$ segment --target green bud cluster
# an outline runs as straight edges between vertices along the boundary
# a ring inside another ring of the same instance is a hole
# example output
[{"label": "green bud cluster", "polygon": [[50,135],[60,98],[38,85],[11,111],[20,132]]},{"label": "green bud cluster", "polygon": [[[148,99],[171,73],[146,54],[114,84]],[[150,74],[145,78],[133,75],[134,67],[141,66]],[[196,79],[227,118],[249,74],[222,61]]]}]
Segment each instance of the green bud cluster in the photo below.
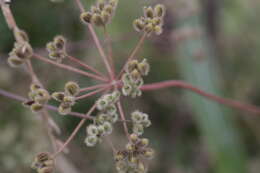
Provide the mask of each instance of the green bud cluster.
[{"label": "green bud cluster", "polygon": [[148,114],[140,112],[141,111],[135,111],[131,113],[131,118],[133,122],[133,132],[139,136],[143,134],[144,130],[144,128],[146,128],[150,126],[151,124],[151,120],[150,122]]},{"label": "green bud cluster", "polygon": [[134,19],[133,25],[136,31],[139,32],[144,32],[148,34],[149,35],[153,33],[157,34],[155,35],[159,35],[162,33],[163,29],[162,29],[164,21],[163,22],[163,18],[165,15],[166,11],[165,6],[161,4],[157,4],[154,8],[150,7],[144,7],[144,16],[141,17],[135,20]]},{"label": "green bud cluster", "polygon": [[113,130],[113,124],[118,121],[118,116],[117,109],[115,105],[115,103],[119,100],[120,96],[120,92],[118,91],[111,92],[113,93],[103,95],[102,97],[97,100],[96,104],[99,111],[97,115],[94,120],[94,123],[89,125],[87,128],[86,133],[87,131],[87,136],[85,140],[86,145],[92,147],[90,146],[95,146],[100,140],[101,142],[101,137],[111,134]]},{"label": "green bud cluster", "polygon": [[56,100],[57,101],[61,102],[61,103],[58,108],[58,112],[62,115],[66,115],[70,113],[71,111],[71,107],[75,104],[76,96],[79,93],[80,89],[79,85],[76,83],[71,81],[66,83],[64,88],[65,90],[65,92],[56,92],[52,93],[52,98]]},{"label": "green bud cluster", "polygon": [[144,82],[142,76],[147,76],[150,70],[150,66],[145,58],[142,62],[138,62],[137,60],[133,60],[129,62],[128,63],[126,67],[125,72],[122,76],[122,80],[123,84],[122,91],[123,95],[128,96],[130,96],[134,98],[138,96],[141,96],[142,93],[140,89]]},{"label": "green bud cluster", "polygon": [[153,149],[148,147],[150,141],[146,138],[139,138],[137,134],[136,136],[134,133],[130,135],[130,142],[126,145],[125,149],[117,152],[114,157],[116,162],[116,168],[119,173],[144,173],[148,170],[145,167],[142,159],[145,158],[145,159],[149,159],[153,158],[154,154],[154,150]]},{"label": "green bud cluster", "polygon": [[41,110],[48,101],[50,99],[50,95],[49,95],[48,91],[40,87],[39,85],[35,84],[31,84],[30,88],[30,92],[28,94],[30,100],[26,102],[22,103],[25,105],[30,107],[33,112],[37,112]]},{"label": "green bud cluster", "polygon": [[8,63],[11,67],[16,67],[20,65],[25,63],[26,61],[26,60],[30,59],[33,55],[33,50],[29,43],[29,39],[27,34],[23,31],[18,29],[17,28],[14,32],[15,37],[17,41],[16,43],[15,41],[14,47],[10,53],[9,52]]},{"label": "green bud cluster", "polygon": [[47,43],[46,48],[49,54],[49,58],[56,61],[57,62],[61,63],[63,59],[67,57],[66,48],[66,39],[62,36],[56,36],[52,42]]},{"label": "green bud cluster", "polygon": [[54,161],[50,155],[49,153],[45,152],[43,153],[41,153],[36,156],[31,166],[33,168],[31,169],[35,169],[38,173],[50,173],[54,172]]},{"label": "green bud cluster", "polygon": [[94,6],[92,6],[90,11],[84,12],[82,13],[80,17],[83,22],[88,24],[90,23],[97,26],[104,26],[110,22],[115,12],[118,2],[118,0],[99,0],[99,2]]}]

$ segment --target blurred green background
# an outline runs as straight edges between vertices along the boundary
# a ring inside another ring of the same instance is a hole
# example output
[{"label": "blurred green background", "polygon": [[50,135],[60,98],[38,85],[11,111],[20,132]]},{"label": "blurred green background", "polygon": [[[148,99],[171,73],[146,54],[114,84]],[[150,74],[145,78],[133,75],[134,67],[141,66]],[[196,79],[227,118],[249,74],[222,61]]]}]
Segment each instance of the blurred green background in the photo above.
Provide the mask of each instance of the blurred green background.
[{"label": "blurred green background", "polygon": [[[149,83],[172,79],[185,80],[209,92],[225,97],[232,98],[256,105],[260,105],[260,93],[258,89],[260,85],[258,72],[260,64],[258,57],[260,53],[260,24],[258,16],[260,15],[260,4],[259,0],[143,0],[120,1],[117,12],[112,22],[108,27],[108,31],[112,39],[113,55],[118,71],[137,42],[141,35],[132,29],[132,21],[141,15],[143,6],[163,3],[167,8],[167,14],[165,18],[164,32],[161,36],[149,36],[138,57],[147,58],[152,68],[150,75],[144,81]],[[260,117],[243,111],[231,109],[208,100],[179,88],[167,89],[143,93],[143,97],[135,99],[123,98],[125,112],[129,118],[129,112],[138,109],[149,114],[153,124],[150,128],[146,129],[144,136],[150,138],[151,146],[157,151],[156,156],[149,164],[151,173],[260,173],[260,157],[259,153],[260,137]],[[19,27],[27,31],[30,37],[30,41],[36,52],[46,56],[45,44],[59,34],[63,35],[69,40],[68,47],[69,53],[105,72],[101,59],[85,25],[79,21],[79,12],[73,0],[65,0],[61,3],[53,3],[48,0],[13,0],[11,7]],[[41,119],[22,106],[19,102],[0,96],[0,173],[21,173],[34,172],[29,167],[35,153],[50,150],[49,142],[44,130]],[[85,133],[85,128],[83,128],[69,147],[70,153],[61,161],[64,169],[63,173],[80,173],[84,172],[99,173],[116,172],[114,168],[112,153],[107,143],[103,143],[93,148],[87,148],[84,143]],[[10,68],[6,61],[8,54],[13,47],[14,39],[5,22],[2,13],[0,13],[0,88],[17,94],[26,97],[29,89],[30,79],[22,68]],[[34,67],[41,80],[50,92],[62,89],[66,81],[71,80],[77,81],[82,86],[90,86],[97,83],[89,79],[38,61],[32,60]],[[63,117],[51,111],[51,114],[63,132],[58,138],[65,140],[80,120],[71,116]],[[117,148],[121,148],[125,145],[126,141],[121,124],[117,124],[116,129],[111,137]],[[86,112],[97,97],[92,97],[76,104],[73,110],[79,112]],[[100,39],[104,40],[103,29],[96,28]],[[94,1],[82,0],[87,10]]]}]

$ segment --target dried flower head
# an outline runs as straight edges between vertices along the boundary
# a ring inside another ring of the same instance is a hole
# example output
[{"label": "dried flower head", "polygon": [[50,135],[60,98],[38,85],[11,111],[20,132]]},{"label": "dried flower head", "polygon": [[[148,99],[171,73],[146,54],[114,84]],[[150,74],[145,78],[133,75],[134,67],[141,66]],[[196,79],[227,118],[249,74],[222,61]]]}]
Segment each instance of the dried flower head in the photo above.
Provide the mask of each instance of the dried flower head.
[{"label": "dried flower head", "polygon": [[118,0],[108,0],[104,1],[98,1],[96,5],[91,7],[90,11],[84,12],[80,15],[81,21],[84,21],[82,22],[88,24],[92,23],[93,25],[100,26],[104,26],[108,24],[111,20],[115,12],[117,6]]},{"label": "dried flower head", "polygon": [[65,92],[55,92],[51,95],[53,99],[59,102],[61,102],[59,106],[58,110],[61,115],[66,115],[70,113],[71,112],[71,108],[75,103],[77,94],[79,93],[80,89],[79,85],[75,82],[70,81],[66,83],[64,88]]},{"label": "dried flower head", "polygon": [[162,30],[163,22],[163,17],[165,16],[166,10],[163,4],[157,4],[154,8],[150,7],[144,7],[144,16],[139,18],[139,19],[134,20],[133,24],[134,28],[137,32],[145,32],[148,36],[155,32],[156,35],[160,35],[162,33],[163,29]]},{"label": "dried flower head", "polygon": [[67,42],[65,38],[64,37],[59,35],[59,36],[54,37],[53,41],[48,43],[47,42],[46,48],[49,53],[49,58],[55,60],[57,62],[61,63],[63,59],[67,57],[66,48],[66,42]]}]

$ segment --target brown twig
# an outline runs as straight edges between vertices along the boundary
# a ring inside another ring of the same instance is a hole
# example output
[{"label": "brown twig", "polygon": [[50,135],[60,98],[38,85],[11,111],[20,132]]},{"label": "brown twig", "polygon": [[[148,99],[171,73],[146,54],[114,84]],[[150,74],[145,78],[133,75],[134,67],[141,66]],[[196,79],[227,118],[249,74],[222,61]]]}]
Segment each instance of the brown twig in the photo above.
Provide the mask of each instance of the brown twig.
[{"label": "brown twig", "polygon": [[[86,120],[87,119],[82,119],[73,131],[72,133],[62,146],[57,152],[53,154],[53,158],[57,157],[58,154],[62,152],[73,139],[76,135],[77,133],[84,124]],[[86,116],[90,116],[90,115],[95,109],[96,107],[95,103],[86,114]]]},{"label": "brown twig", "polygon": [[192,85],[182,81],[172,80],[168,80],[170,81],[159,82],[157,83],[147,84],[141,87],[142,90],[145,91],[149,91],[161,89],[171,87],[177,87],[187,89],[192,91],[211,100],[215,101],[221,104],[229,106],[237,109],[246,111],[260,115],[260,108],[255,106],[243,103],[230,99],[224,98],[208,93],[197,88],[193,86]]},{"label": "brown twig", "polygon": [[143,34],[136,46],[132,52],[124,65],[119,74],[117,77],[117,79],[119,79],[124,71],[126,66],[127,66],[128,62],[133,59],[141,47],[147,35],[145,34]]},{"label": "brown twig", "polygon": [[94,74],[83,71],[73,67],[58,63],[54,61],[50,60],[47,58],[40,56],[42,55],[35,54],[33,55],[34,57],[35,58],[42,61],[56,66],[60,68],[66,69],[66,70],[74,72],[80,74],[87,76],[91,78],[92,78],[102,81],[106,81],[108,80],[104,79],[101,77]]}]

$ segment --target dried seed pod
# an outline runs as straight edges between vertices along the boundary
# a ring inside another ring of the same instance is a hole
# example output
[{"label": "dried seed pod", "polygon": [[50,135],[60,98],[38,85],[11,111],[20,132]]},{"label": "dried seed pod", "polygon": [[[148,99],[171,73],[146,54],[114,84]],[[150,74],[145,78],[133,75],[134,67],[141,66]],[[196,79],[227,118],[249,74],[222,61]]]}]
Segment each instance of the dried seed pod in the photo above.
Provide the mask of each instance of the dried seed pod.
[{"label": "dried seed pod", "polygon": [[103,24],[107,24],[109,22],[110,18],[110,14],[108,12],[104,11],[101,12],[101,16],[103,23]]},{"label": "dried seed pod", "polygon": [[92,13],[88,12],[83,12],[80,16],[80,17],[82,21],[87,23],[91,23],[92,15]]},{"label": "dried seed pod", "polygon": [[144,22],[142,20],[138,19],[136,19],[135,21],[134,19],[133,25],[134,29],[138,32],[143,31],[143,30],[145,26]]},{"label": "dried seed pod", "polygon": [[138,144],[139,145],[141,146],[139,147],[147,147],[149,144],[149,139],[145,138],[142,138]]},{"label": "dried seed pod", "polygon": [[24,63],[25,62],[21,59],[15,56],[11,56],[13,57],[9,57],[8,60],[8,64],[12,67],[16,67]]},{"label": "dried seed pod", "polygon": [[14,35],[16,39],[24,42],[29,42],[29,38],[26,32],[22,30],[18,29],[15,29]]},{"label": "dried seed pod", "polygon": [[106,4],[103,10],[104,11],[105,11],[111,15],[112,15],[113,11],[113,9],[112,5],[108,4]]},{"label": "dried seed pod", "polygon": [[110,134],[112,133],[113,129],[112,125],[110,125],[112,124],[108,122],[104,122],[103,127],[104,125],[104,130],[105,134],[109,135]]},{"label": "dried seed pod", "polygon": [[98,99],[96,103],[97,105],[97,109],[99,110],[103,110],[108,106],[108,102],[105,100],[101,98],[99,99]]},{"label": "dried seed pod", "polygon": [[57,101],[58,101],[62,102],[65,96],[66,95],[62,92],[55,92],[52,94],[52,98],[56,100]]},{"label": "dried seed pod", "polygon": [[124,85],[122,88],[122,92],[124,96],[129,96],[131,94],[132,90],[132,86],[130,85]]},{"label": "dried seed pod", "polygon": [[87,134],[91,136],[92,135],[98,135],[99,132],[97,126],[96,126],[92,124],[88,126],[87,129]]},{"label": "dried seed pod", "polygon": [[143,125],[139,124],[134,124],[133,128],[133,132],[139,136],[143,134],[144,130]]},{"label": "dried seed pod", "polygon": [[155,153],[154,154],[154,150],[151,148],[146,148],[144,151],[144,155],[143,153],[144,157],[146,157],[148,159],[152,159],[153,158]]},{"label": "dried seed pod", "polygon": [[118,0],[109,0],[109,4],[114,8],[116,8],[117,4],[118,4]]},{"label": "dried seed pod", "polygon": [[145,76],[148,75],[148,74],[150,70],[150,66],[145,58],[141,63],[138,64],[138,69],[141,74],[141,75]]},{"label": "dried seed pod", "polygon": [[97,26],[103,26],[104,24],[102,18],[100,14],[95,13],[95,15],[94,13],[91,19],[91,22]]},{"label": "dried seed pod", "polygon": [[149,34],[153,31],[153,27],[154,28],[152,23],[148,23],[147,26],[146,24],[144,29],[147,34]]},{"label": "dried seed pod", "polygon": [[143,114],[139,111],[135,111],[131,114],[131,118],[134,123],[141,123],[142,121],[142,116]]},{"label": "dried seed pod", "polygon": [[144,16],[147,18],[153,18],[154,17],[154,13],[152,7],[144,7]]},{"label": "dried seed pod", "polygon": [[134,81],[135,81],[141,78],[141,75],[137,69],[134,69],[130,74],[130,75],[133,80]]},{"label": "dried seed pod", "polygon": [[161,26],[158,25],[154,27],[154,31],[156,35],[158,35],[162,34],[163,31]]},{"label": "dried seed pod", "polygon": [[64,49],[65,48],[66,40],[63,36],[59,35],[60,36],[56,36],[54,39],[54,42],[53,42],[56,48],[60,50]]},{"label": "dried seed pod", "polygon": [[45,167],[38,169],[38,173],[52,173],[54,171],[53,167]]},{"label": "dried seed pod", "polygon": [[105,4],[104,0],[99,0],[98,4],[97,2],[97,7],[102,11],[104,8]]},{"label": "dried seed pod", "polygon": [[39,89],[38,89],[34,92],[36,92],[36,95],[34,99],[37,103],[44,104],[50,99],[50,96],[47,90],[41,88]]},{"label": "dried seed pod", "polygon": [[165,13],[166,13],[166,9],[164,5],[160,4],[157,4],[154,8],[154,12],[157,17],[164,17]]},{"label": "dried seed pod", "polygon": [[138,135],[137,135],[134,133],[130,135],[130,138],[131,142],[135,143],[139,140]]},{"label": "dried seed pod", "polygon": [[58,108],[58,112],[62,115],[66,115],[70,113],[71,111],[71,107],[67,105],[61,104]]},{"label": "dried seed pod", "polygon": [[88,136],[85,140],[86,145],[90,147],[92,147],[96,145],[98,141],[98,140],[97,136]]},{"label": "dried seed pod", "polygon": [[57,50],[53,42],[49,42],[48,44],[47,42],[46,48],[49,53]]},{"label": "dried seed pod", "polygon": [[71,82],[67,82],[65,85],[65,92],[70,95],[74,96],[78,94],[80,90],[80,88],[78,84],[74,82],[70,81]]},{"label": "dried seed pod", "polygon": [[33,112],[37,112],[41,110],[42,110],[43,106],[43,105],[38,103],[34,103],[30,106],[32,107],[30,107]]},{"label": "dried seed pod", "polygon": [[91,6],[91,11],[93,14],[97,14],[95,13],[99,14],[101,12],[100,9],[95,6]]}]

